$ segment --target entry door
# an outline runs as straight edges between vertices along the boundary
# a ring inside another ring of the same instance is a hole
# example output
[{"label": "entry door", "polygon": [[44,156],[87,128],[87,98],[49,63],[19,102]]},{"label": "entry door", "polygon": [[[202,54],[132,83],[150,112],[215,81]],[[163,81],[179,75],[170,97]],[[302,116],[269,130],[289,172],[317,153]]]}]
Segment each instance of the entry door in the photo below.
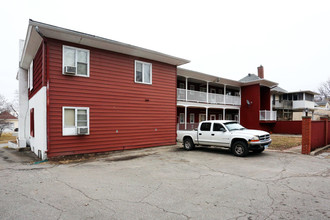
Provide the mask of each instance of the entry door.
[{"label": "entry door", "polygon": [[206,119],[206,114],[199,114],[199,122],[205,121]]},{"label": "entry door", "polygon": [[203,145],[203,144],[207,145],[211,143],[212,142],[212,138],[211,123],[209,122],[205,122],[203,123],[202,123],[198,132],[198,136],[199,144]]}]

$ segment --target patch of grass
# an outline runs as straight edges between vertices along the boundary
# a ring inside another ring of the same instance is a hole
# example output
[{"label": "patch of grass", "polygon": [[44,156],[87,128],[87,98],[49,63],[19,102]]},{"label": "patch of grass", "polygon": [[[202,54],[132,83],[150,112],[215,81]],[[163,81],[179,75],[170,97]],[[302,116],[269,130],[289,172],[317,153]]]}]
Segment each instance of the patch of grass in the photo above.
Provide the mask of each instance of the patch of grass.
[{"label": "patch of grass", "polygon": [[0,144],[8,143],[8,141],[15,141],[17,137],[15,136],[10,135],[6,134],[2,134],[4,135],[1,135],[0,140]]},{"label": "patch of grass", "polygon": [[278,150],[283,150],[298,146],[302,145],[301,144],[301,136],[285,135],[271,135],[272,141],[271,146],[270,144],[269,149]]}]

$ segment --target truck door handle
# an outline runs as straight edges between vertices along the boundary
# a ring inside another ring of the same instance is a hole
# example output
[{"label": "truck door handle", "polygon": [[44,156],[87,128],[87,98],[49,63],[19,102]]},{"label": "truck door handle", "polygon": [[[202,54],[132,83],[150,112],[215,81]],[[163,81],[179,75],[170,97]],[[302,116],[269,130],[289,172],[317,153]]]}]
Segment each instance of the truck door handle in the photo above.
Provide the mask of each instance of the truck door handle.
[{"label": "truck door handle", "polygon": [[199,133],[199,135],[202,135],[202,133]]},{"label": "truck door handle", "polygon": [[214,136],[216,134],[211,134],[211,136]]}]

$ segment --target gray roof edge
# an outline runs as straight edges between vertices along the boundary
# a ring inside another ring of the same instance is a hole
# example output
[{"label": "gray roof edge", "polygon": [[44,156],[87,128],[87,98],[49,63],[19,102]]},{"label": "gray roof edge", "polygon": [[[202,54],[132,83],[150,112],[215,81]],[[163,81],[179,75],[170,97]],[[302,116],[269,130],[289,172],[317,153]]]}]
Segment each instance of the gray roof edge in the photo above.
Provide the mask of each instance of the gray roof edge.
[{"label": "gray roof edge", "polygon": [[190,60],[185,59],[177,57],[163,53],[156,51],[128,44],[98,36],[85,33],[69,29],[56,26],[36,21],[29,19],[29,25],[32,26],[37,27],[37,26],[48,29],[67,33],[88,38],[93,39],[100,41],[117,45],[124,47],[141,51],[148,53],[150,53],[172,59],[177,61],[179,66],[180,65],[186,64],[190,62]]}]

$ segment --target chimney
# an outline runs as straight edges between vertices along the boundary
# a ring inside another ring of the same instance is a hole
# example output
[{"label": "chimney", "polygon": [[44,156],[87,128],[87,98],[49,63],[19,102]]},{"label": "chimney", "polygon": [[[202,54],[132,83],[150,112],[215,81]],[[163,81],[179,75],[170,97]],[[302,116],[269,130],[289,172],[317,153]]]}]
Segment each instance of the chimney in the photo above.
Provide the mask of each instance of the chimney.
[{"label": "chimney", "polygon": [[264,78],[264,69],[262,65],[258,66],[260,67],[257,67],[258,71],[258,77],[262,79]]}]

